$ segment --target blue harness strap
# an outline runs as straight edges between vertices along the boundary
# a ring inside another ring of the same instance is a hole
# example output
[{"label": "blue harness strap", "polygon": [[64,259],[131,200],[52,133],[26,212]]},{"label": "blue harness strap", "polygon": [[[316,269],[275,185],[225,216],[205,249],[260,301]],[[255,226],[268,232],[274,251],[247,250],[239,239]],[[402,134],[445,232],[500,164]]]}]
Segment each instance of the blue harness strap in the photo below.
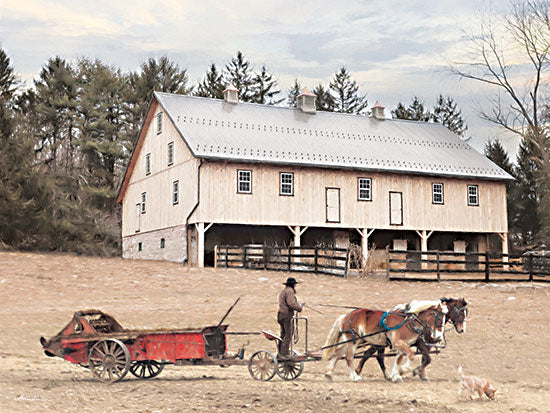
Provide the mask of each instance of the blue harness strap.
[{"label": "blue harness strap", "polygon": [[386,330],[395,330],[400,328],[401,327],[402,327],[406,320],[406,316],[401,323],[397,325],[392,327],[388,327],[386,324],[386,318],[390,313],[390,311],[386,311],[383,315],[379,322],[379,328]]}]

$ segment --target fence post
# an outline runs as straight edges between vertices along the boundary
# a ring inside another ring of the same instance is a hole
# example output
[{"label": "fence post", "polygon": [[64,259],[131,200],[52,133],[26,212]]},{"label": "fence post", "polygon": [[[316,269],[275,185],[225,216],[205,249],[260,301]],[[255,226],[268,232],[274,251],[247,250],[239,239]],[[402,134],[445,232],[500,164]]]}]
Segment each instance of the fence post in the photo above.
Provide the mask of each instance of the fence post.
[{"label": "fence post", "polygon": [[487,283],[490,279],[490,275],[489,256],[489,252],[485,252],[485,280]]},{"label": "fence post", "polygon": [[219,246],[215,245],[214,250],[214,268],[217,268],[218,256],[218,247]]},{"label": "fence post", "polygon": [[436,262],[437,278],[438,283],[440,280],[440,253],[438,250],[436,253]]},{"label": "fence post", "polygon": [[229,247],[226,247],[225,256],[225,267],[228,268],[228,253]]},{"label": "fence post", "polygon": [[390,276],[390,259],[389,244],[386,248],[386,273],[388,280]]},{"label": "fence post", "polygon": [[344,271],[344,277],[347,278],[348,268],[350,252],[349,248],[346,252],[345,268]]},{"label": "fence post", "polygon": [[247,268],[247,248],[248,247],[244,246],[243,251],[243,268]]},{"label": "fence post", "polygon": [[318,246],[315,246],[314,251],[314,272],[318,272]]},{"label": "fence post", "polygon": [[533,281],[533,262],[532,258],[533,258],[531,254],[528,255],[529,274],[529,281]]},{"label": "fence post", "polygon": [[290,248],[293,248],[289,246],[288,249],[288,270],[290,273],[291,269],[291,261],[292,249]]}]

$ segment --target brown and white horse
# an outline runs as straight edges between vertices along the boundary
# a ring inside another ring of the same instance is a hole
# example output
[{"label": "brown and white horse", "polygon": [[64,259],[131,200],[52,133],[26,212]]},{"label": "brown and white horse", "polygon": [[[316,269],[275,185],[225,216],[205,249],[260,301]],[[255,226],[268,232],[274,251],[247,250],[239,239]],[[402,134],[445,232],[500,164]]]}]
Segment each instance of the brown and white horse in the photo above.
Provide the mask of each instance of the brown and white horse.
[{"label": "brown and white horse", "polygon": [[[462,333],[466,331],[466,318],[468,313],[466,299],[462,298],[441,298],[440,301],[446,305],[448,310],[446,321],[451,322],[458,333]],[[422,355],[422,362],[420,366],[416,367],[413,371],[413,375],[418,375],[423,380],[427,380],[425,373],[425,369],[431,362],[431,358],[429,352],[429,345],[436,342],[431,336],[431,331],[424,331],[424,334],[413,344]],[[386,346],[372,346],[364,352],[355,373],[360,375],[365,362],[377,352],[376,359],[386,379],[390,381],[390,376],[387,374],[384,362],[384,354]],[[397,363],[397,367],[404,375],[404,371],[399,365],[404,361],[402,356],[401,358],[396,358]]]},{"label": "brown and white horse", "polygon": [[[378,310],[358,309],[339,317],[335,322],[325,342],[323,354],[323,359],[328,360],[328,368],[325,377],[330,380],[335,366],[338,359],[345,357],[350,373],[350,379],[357,382],[363,378],[354,370],[354,357],[358,347],[368,345],[380,347],[389,346],[398,350],[398,357],[402,354],[406,355],[405,360],[400,366],[407,370],[416,353],[409,346],[415,343],[419,337],[429,330],[433,340],[439,340],[443,337],[445,320],[445,316],[448,310],[445,304],[440,301],[418,301],[414,303],[414,308],[408,308],[408,312],[400,311],[390,311],[386,312]],[[395,364],[391,374],[392,381],[398,381],[402,379]]]}]

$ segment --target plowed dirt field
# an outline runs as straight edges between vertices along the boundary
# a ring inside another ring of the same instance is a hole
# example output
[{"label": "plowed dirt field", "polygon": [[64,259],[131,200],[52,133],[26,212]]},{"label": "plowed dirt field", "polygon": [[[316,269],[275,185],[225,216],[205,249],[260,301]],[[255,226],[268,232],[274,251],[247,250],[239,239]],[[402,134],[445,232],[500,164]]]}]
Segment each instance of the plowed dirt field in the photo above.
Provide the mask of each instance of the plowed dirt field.
[{"label": "plowed dirt field", "polygon": [[[54,336],[78,309],[97,308],[111,314],[126,328],[172,328],[216,324],[237,297],[243,298],[227,319],[231,331],[277,330],[276,315],[277,296],[288,274],[268,271],[187,268],[173,263],[80,257],[71,255],[0,252],[0,412],[85,411],[95,412],[246,411],[277,412],[515,412],[550,411],[550,285],[523,283],[508,284],[387,282],[381,277],[344,279],[299,273],[298,297],[312,306],[323,303],[386,309],[413,299],[436,299],[443,296],[465,297],[470,304],[467,331],[459,336],[453,329],[447,333],[448,346],[427,368],[428,382],[407,376],[403,382],[395,384],[384,381],[375,361],[368,361],[361,382],[350,382],[344,361],[338,364],[332,384],[324,379],[325,362],[308,363],[302,376],[294,382],[284,382],[276,376],[270,383],[252,380],[245,366],[220,367],[166,367],[159,377],[143,382],[129,375],[121,382],[109,385],[96,381],[88,370],[58,358],[47,358],[42,351],[38,338]],[[497,401],[458,399],[457,365],[462,365],[465,373],[487,378],[497,390]],[[305,309],[310,322],[310,347],[321,347],[334,320],[342,310],[318,307],[326,316]],[[248,341],[245,358],[260,349],[274,350],[274,345],[260,336],[230,336],[229,349],[234,350]]]}]

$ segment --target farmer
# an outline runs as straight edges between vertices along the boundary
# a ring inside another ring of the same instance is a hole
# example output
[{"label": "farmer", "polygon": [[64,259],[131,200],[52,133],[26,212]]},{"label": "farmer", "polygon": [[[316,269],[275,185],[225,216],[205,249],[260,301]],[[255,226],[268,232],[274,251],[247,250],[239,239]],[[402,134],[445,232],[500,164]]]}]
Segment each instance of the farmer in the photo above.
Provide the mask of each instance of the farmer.
[{"label": "farmer", "polygon": [[298,283],[295,278],[289,277],[284,284],[286,286],[279,295],[279,305],[277,317],[277,320],[281,328],[281,340],[279,347],[279,357],[290,357],[289,351],[293,333],[292,328],[292,319],[294,315],[294,311],[301,312],[304,304],[300,305],[297,301],[296,296],[295,285]]}]

